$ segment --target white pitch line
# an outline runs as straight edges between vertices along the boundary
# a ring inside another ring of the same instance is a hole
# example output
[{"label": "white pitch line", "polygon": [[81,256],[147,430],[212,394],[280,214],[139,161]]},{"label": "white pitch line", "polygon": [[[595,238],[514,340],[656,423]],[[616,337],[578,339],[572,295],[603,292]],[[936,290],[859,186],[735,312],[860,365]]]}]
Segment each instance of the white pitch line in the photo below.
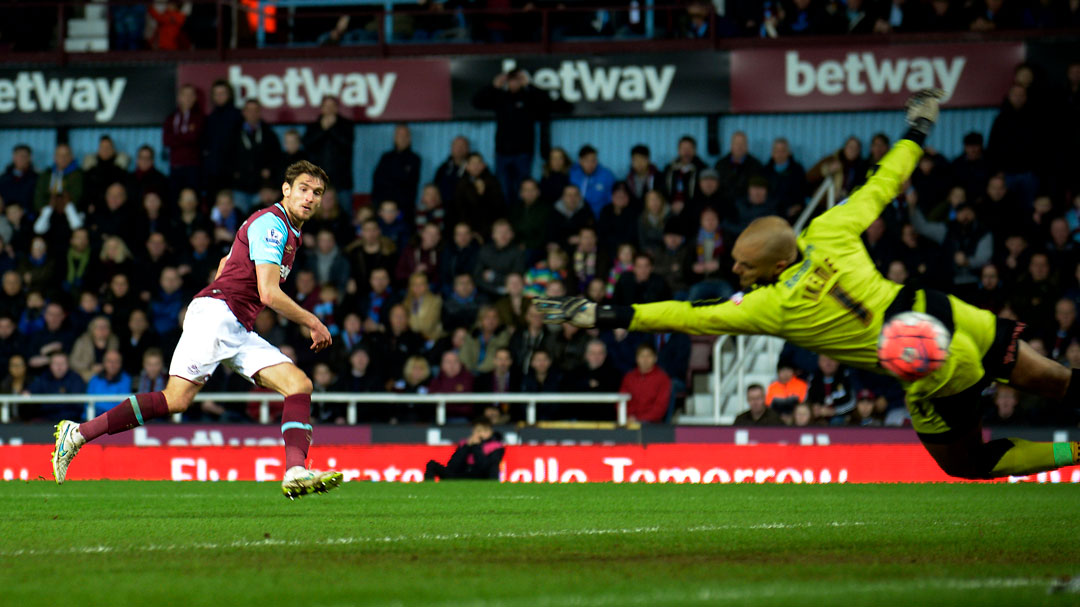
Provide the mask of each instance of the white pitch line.
[{"label": "white pitch line", "polygon": [[151,544],[140,546],[114,546],[102,545],[78,546],[49,550],[23,549],[0,552],[2,558],[73,554],[99,554],[117,552],[166,552],[188,550],[208,550],[245,549],[282,546],[299,547],[324,545],[328,546],[362,544],[389,544],[414,541],[450,541],[480,539],[513,540],[572,536],[611,536],[665,533],[703,533],[736,530],[779,530],[800,528],[866,526],[866,522],[848,521],[835,521],[828,523],[771,523],[747,525],[730,525],[696,526],[681,529],[652,526],[624,528],[592,528],[512,532],[508,531],[476,534],[462,533],[441,534],[437,533],[425,533],[406,535],[343,537],[316,540],[300,539],[287,540],[270,538],[255,540],[236,540],[229,542],[198,542],[182,544]]}]

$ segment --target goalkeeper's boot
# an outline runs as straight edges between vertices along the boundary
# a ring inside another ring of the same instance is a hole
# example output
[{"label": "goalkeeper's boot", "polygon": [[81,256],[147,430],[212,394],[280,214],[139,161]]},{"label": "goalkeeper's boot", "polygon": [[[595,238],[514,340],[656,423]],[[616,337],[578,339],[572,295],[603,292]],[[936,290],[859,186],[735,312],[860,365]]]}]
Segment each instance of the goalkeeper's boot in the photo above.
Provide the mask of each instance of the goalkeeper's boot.
[{"label": "goalkeeper's boot", "polygon": [[64,483],[69,465],[79,450],[87,442],[79,430],[79,424],[73,421],[63,420],[56,425],[54,450],[51,454],[51,460],[55,480],[58,485]]},{"label": "goalkeeper's boot", "polygon": [[300,466],[295,466],[286,470],[282,484],[282,491],[284,496],[293,499],[313,493],[325,493],[339,486],[343,481],[343,473],[332,470],[328,471],[310,470]]}]

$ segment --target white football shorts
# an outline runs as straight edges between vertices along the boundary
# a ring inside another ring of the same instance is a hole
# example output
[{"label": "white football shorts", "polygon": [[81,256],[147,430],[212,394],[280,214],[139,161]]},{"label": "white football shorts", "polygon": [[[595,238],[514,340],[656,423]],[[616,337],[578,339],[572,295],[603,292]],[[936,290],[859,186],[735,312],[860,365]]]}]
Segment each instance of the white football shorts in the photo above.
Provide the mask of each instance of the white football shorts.
[{"label": "white football shorts", "polygon": [[245,378],[254,383],[253,376],[261,370],[280,363],[293,362],[277,348],[253,331],[248,331],[236,318],[224,300],[205,297],[198,297],[189,304],[180,339],[172,357],[169,374],[200,384],[205,383],[220,363],[224,363]]}]

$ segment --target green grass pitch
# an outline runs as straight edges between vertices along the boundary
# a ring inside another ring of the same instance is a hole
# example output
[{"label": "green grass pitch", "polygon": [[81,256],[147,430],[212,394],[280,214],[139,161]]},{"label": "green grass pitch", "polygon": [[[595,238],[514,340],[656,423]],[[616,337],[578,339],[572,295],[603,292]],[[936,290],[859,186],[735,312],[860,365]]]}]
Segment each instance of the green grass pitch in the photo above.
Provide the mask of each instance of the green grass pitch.
[{"label": "green grass pitch", "polygon": [[7,482],[0,485],[0,605],[101,605],[328,606],[349,605],[506,606],[643,605],[1080,605],[1080,594],[1047,592],[1057,578],[1080,574],[1080,485],[505,485],[471,482],[424,484],[349,483],[333,493],[290,502],[280,496],[277,483],[71,482],[60,487],[42,482]]}]

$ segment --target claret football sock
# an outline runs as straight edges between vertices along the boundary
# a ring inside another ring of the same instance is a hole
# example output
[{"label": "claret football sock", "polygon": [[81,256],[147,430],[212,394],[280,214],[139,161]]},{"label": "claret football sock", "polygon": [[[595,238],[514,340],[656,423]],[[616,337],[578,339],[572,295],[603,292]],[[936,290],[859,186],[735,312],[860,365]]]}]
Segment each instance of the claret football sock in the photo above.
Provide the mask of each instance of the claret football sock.
[{"label": "claret football sock", "polygon": [[304,466],[312,436],[312,427],[310,423],[311,398],[309,393],[285,396],[282,414],[282,433],[285,444],[285,470],[296,466]]},{"label": "claret football sock", "polygon": [[130,397],[118,405],[93,419],[80,425],[78,430],[88,442],[104,434],[114,434],[129,430],[150,420],[167,416],[169,412],[165,396],[160,392],[142,393]]}]

